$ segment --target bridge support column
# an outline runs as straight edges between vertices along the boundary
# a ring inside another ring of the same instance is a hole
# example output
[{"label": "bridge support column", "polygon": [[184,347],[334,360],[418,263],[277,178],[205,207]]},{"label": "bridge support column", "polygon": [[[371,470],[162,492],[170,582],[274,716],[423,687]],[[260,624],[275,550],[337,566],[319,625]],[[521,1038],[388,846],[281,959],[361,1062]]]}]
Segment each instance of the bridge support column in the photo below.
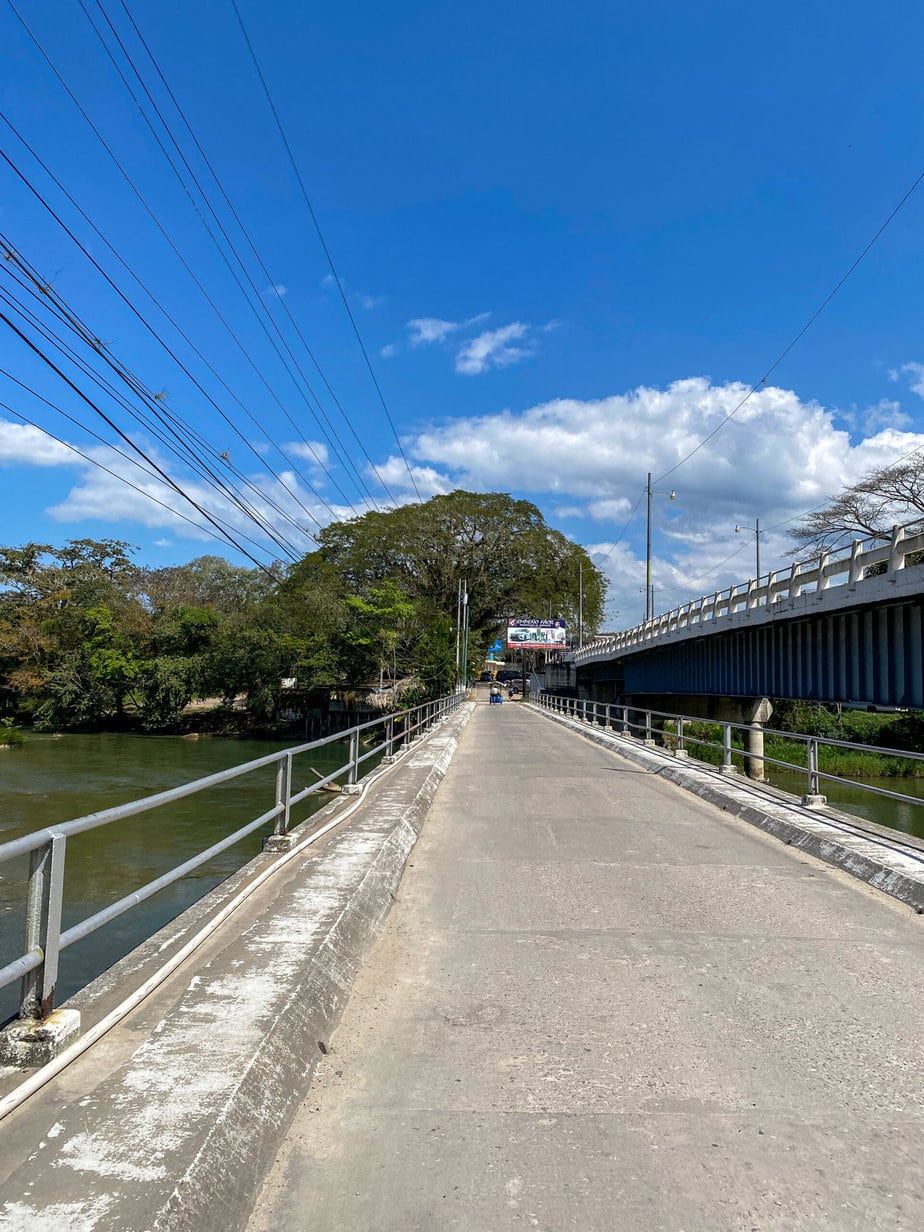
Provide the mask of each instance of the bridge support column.
[{"label": "bridge support column", "polygon": [[746,775],[752,780],[762,782],[767,780],[766,765],[764,761],[764,725],[769,719],[772,713],[772,705],[768,699],[760,698],[751,703],[751,716],[748,720],[748,728],[745,734],[745,743],[748,755],[745,761]]},{"label": "bridge support column", "polygon": [[[622,699],[632,712],[633,721],[644,722],[645,712],[650,709],[716,722],[733,723],[744,727],[745,761],[744,769],[747,776],[754,781],[765,781],[767,776],[764,760],[764,726],[772,716],[772,704],[766,697],[701,696],[681,694],[635,694],[626,696]],[[652,743],[663,744],[663,720],[652,717]],[[644,737],[646,733],[637,729],[632,733]]]}]

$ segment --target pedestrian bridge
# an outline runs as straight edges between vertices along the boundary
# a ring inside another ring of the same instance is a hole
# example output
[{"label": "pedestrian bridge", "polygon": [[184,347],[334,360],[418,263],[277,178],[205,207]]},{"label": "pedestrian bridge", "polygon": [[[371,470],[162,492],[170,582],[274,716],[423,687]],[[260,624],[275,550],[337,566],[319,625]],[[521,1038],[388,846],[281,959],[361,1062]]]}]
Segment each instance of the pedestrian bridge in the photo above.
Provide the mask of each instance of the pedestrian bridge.
[{"label": "pedestrian bridge", "polygon": [[[603,701],[654,696],[784,698],[922,708],[924,702],[924,528],[920,521],[895,528],[888,544],[857,541],[850,548],[693,600],[625,632],[593,641],[573,654],[573,663],[579,695]],[[683,709],[681,702],[661,709]]]},{"label": "pedestrian bridge", "polygon": [[82,1005],[87,1023],[233,903],[240,902],[163,983],[0,1123],[0,1229],[99,1230],[441,1229],[645,1230],[829,1227],[845,1232],[918,1228],[924,1220],[918,1156],[924,1121],[920,1095],[921,930],[915,907],[873,887],[904,885],[924,910],[921,851],[827,812],[818,813],[576,719],[517,702],[491,707],[479,699],[447,713],[353,801],[338,800],[311,824],[329,826],[339,809],[357,810],[318,844],[262,856],[230,885],[122,963]]}]

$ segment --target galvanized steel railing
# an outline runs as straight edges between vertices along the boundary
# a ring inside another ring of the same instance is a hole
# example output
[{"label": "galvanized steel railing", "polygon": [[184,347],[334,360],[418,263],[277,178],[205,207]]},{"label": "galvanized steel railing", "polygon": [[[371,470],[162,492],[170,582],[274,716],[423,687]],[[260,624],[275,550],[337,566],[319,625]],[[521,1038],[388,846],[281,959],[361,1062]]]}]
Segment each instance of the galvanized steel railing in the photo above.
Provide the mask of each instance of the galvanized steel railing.
[{"label": "galvanized steel railing", "polygon": [[839,552],[826,552],[813,561],[793,564],[789,569],[775,571],[686,603],[613,636],[597,638],[573,654],[574,664],[580,664],[615,655],[690,627],[709,624],[709,632],[714,622],[743,612],[774,605],[788,599],[797,599],[805,592],[817,593],[841,586],[857,586],[870,576],[870,569],[879,567],[891,576],[906,567],[907,557],[924,551],[924,529],[921,518],[892,529],[888,542],[880,540],[857,540]]},{"label": "galvanized steel railing", "polygon": [[[362,764],[378,755],[391,756],[453,711],[464,698],[464,693],[456,693],[409,710],[388,714],[338,733],[277,752],[156,794],[52,826],[0,845],[0,863],[28,854],[30,861],[27,896],[25,953],[0,968],[0,988],[22,980],[20,1017],[43,1018],[53,1010],[59,953],[208,862],[211,858],[272,822],[274,836],[287,834],[293,807],[345,774],[348,789],[357,785]],[[180,865],[62,932],[62,917],[66,842],[71,836],[134,816],[274,764],[277,768],[274,805],[253,820]],[[342,740],[349,740],[348,762],[300,791],[292,793],[292,768],[295,757]],[[382,727],[383,741],[360,753],[361,733]]]},{"label": "galvanized steel railing", "polygon": [[[674,722],[677,728],[671,736],[676,754],[688,755],[687,744],[720,750],[722,754],[721,772],[726,774],[738,771],[733,758],[755,761],[806,775],[806,792],[801,801],[809,806],[827,803],[820,787],[822,779],[923,808],[924,799],[822,771],[819,767],[819,749],[823,746],[846,748],[853,751],[924,762],[924,754],[778,730],[762,727],[763,736],[774,736],[806,746],[806,765],[797,764],[733,745],[733,732],[739,731],[746,735],[754,730],[750,725],[715,719],[710,719],[625,705],[562,697],[545,694],[538,698],[540,706],[591,724],[609,728],[620,735],[637,738],[650,745],[656,744],[655,735],[662,735],[664,722]],[[722,744],[690,735],[686,726],[692,723],[722,728]]]}]

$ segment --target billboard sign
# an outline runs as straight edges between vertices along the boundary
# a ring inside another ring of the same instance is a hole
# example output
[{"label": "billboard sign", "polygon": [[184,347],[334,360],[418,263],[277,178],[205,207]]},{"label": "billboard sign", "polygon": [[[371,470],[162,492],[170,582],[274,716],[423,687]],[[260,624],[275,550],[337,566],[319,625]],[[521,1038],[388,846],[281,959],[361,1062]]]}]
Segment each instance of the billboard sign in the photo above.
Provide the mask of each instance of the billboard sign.
[{"label": "billboard sign", "polygon": [[518,649],[560,650],[566,648],[566,626],[564,620],[541,620],[508,618],[506,643],[508,649]]}]

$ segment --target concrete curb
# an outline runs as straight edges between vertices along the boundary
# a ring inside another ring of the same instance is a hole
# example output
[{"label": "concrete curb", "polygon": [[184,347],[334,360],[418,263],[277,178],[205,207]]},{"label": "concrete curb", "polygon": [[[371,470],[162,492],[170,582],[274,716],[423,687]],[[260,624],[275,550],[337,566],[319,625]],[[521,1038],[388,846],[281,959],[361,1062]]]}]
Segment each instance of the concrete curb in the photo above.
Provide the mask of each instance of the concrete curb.
[{"label": "concrete curb", "polygon": [[[307,1092],[315,1064],[341,1014],[355,974],[386,920],[407,860],[473,708],[467,703],[429,736],[407,750],[343,830],[314,859],[308,850],[303,866],[261,904],[257,918],[192,977],[176,1003],[125,1062],[78,1101],[51,1100],[42,1140],[0,1189],[0,1228],[7,1232],[35,1227],[37,1222],[81,1232],[174,1232],[179,1229],[224,1232],[245,1227],[259,1188],[297,1106]],[[7,1120],[0,1135],[22,1129],[26,1105]]]},{"label": "concrete curb", "polygon": [[741,785],[691,761],[680,762],[667,752],[643,748],[631,739],[531,704],[530,708],[538,714],[564,726],[694,794],[709,803],[818,858],[845,871],[924,915],[924,853],[909,844],[903,844],[898,833],[893,837],[858,834],[855,829],[863,823],[829,808],[822,813],[793,802],[767,797],[757,787]]}]

